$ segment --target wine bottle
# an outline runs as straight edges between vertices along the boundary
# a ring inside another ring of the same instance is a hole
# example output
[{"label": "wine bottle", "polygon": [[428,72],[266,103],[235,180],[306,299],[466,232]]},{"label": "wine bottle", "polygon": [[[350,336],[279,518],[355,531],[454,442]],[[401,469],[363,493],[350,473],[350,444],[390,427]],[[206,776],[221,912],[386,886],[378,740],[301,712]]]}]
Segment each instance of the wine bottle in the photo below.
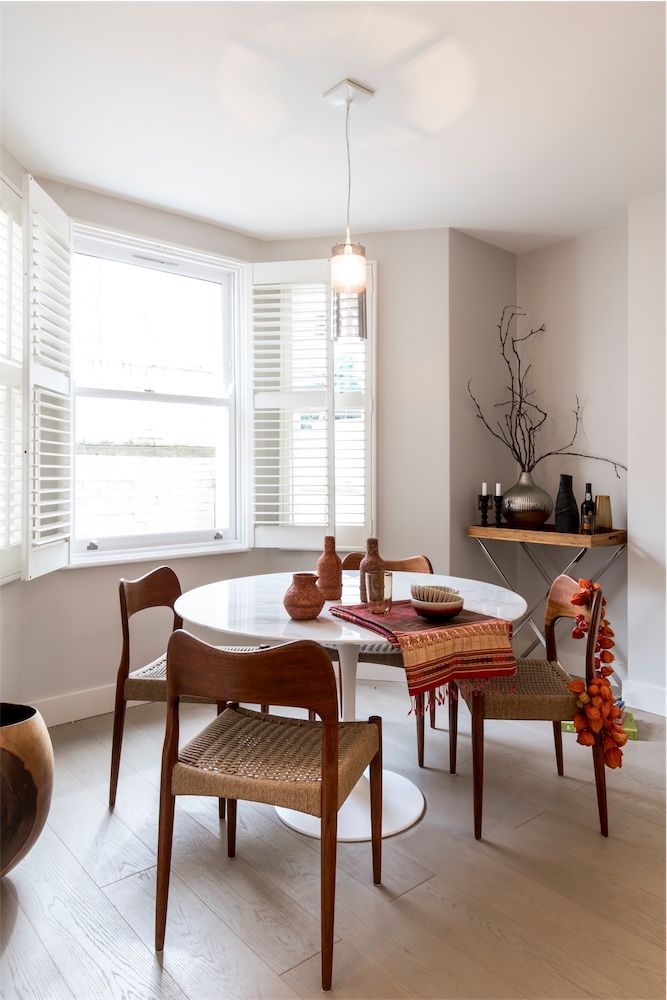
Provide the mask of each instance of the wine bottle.
[{"label": "wine bottle", "polygon": [[592,534],[595,532],[595,504],[592,497],[592,492],[591,483],[586,483],[585,498],[581,505],[581,533]]}]

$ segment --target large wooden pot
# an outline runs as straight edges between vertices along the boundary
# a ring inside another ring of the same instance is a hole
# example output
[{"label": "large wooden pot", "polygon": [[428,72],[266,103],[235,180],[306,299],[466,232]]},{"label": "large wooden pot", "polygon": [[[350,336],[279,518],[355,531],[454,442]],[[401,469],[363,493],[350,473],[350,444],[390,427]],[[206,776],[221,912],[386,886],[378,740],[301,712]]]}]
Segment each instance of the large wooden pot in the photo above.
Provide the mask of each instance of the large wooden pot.
[{"label": "large wooden pot", "polygon": [[54,765],[53,750],[49,734],[41,714],[33,707],[0,702],[0,877],[8,873],[30,850],[40,835],[48,815],[52,796]]}]

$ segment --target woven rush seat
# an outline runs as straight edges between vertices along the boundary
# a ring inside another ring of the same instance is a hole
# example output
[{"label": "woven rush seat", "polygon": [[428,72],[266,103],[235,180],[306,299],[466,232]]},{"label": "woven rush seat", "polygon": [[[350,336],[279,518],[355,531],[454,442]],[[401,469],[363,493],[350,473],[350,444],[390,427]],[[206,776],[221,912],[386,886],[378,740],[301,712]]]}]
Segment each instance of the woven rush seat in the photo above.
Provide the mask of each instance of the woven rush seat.
[{"label": "woven rush seat", "polygon": [[[148,664],[131,672],[125,680],[124,696],[127,701],[150,701],[167,702],[166,669],[167,656],[164,654]],[[218,647],[224,651],[237,652],[252,652],[261,647],[255,646]],[[188,703],[208,703],[204,698],[184,696],[182,700]]]},{"label": "woven rush seat", "polygon": [[[211,795],[233,799],[267,802],[317,816],[321,816],[321,761],[322,723],[275,716],[239,708],[225,710],[194,739],[180,750],[172,775],[172,795]],[[364,722],[339,724],[339,753],[338,806],[342,804],[377,751],[379,744],[377,729]]]},{"label": "woven rush seat", "polygon": [[[495,678],[484,683],[484,717],[491,719],[528,720],[548,720],[559,721],[573,718],[577,710],[575,697],[566,687],[571,678],[557,662],[532,659],[517,659],[517,672],[515,677]],[[464,689],[464,697],[470,709],[472,702],[472,694]]]},{"label": "woven rush seat", "polygon": [[[372,662],[401,667],[403,666],[403,660],[401,650],[394,647],[389,642],[377,642],[375,643],[365,643],[359,646],[359,662]],[[333,662],[338,660],[338,654],[337,647],[333,645],[323,645]]]}]

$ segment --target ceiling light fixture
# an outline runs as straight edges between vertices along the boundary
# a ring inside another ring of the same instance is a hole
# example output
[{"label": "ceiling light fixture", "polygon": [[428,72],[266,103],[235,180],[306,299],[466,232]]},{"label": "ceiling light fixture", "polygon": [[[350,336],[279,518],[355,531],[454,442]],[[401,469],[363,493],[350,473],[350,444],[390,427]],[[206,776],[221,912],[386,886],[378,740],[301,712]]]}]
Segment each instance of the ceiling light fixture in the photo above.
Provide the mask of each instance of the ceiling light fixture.
[{"label": "ceiling light fixture", "polygon": [[332,332],[335,340],[349,335],[365,340],[367,336],[366,309],[366,264],[365,247],[350,240],[350,208],[352,173],[350,151],[349,122],[351,105],[365,103],[375,95],[373,91],[349,79],[345,79],[322,95],[330,104],[346,107],[345,130],[348,181],[347,190],[346,235],[344,243],[338,243],[332,248],[331,269],[332,307]]}]

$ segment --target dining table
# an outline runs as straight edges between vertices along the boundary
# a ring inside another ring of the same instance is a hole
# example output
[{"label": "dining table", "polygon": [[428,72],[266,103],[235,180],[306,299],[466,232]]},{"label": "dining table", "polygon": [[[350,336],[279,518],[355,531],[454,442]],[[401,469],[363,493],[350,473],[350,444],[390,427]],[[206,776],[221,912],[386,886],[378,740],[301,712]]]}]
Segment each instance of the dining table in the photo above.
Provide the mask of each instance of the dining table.
[{"label": "dining table", "polygon": [[[351,605],[360,603],[359,571],[344,571],[341,601],[326,602],[317,619],[303,621],[291,620],[283,605],[283,598],[292,580],[292,572],[262,574],[213,582],[183,593],[176,602],[175,609],[189,631],[206,630],[202,638],[211,639],[211,633],[242,644],[257,642],[274,645],[300,639],[310,639],[336,649],[340,672],[342,721],[357,720],[356,691],[358,657],[362,647],[372,642],[378,653],[395,651],[378,633],[331,615],[333,604]],[[526,612],[526,601],[513,591],[485,582],[445,575],[428,575],[429,584],[447,586],[459,590],[467,610],[511,621],[520,619]],[[414,782],[393,770],[383,769],[383,838],[408,829],[421,818],[425,807],[424,795]],[[338,812],[338,841],[353,842],[371,840],[368,774],[364,774]],[[309,836],[319,838],[320,818],[279,807],[275,810],[286,825]],[[410,584],[424,582],[424,574],[393,572],[393,600],[410,599]]]}]

